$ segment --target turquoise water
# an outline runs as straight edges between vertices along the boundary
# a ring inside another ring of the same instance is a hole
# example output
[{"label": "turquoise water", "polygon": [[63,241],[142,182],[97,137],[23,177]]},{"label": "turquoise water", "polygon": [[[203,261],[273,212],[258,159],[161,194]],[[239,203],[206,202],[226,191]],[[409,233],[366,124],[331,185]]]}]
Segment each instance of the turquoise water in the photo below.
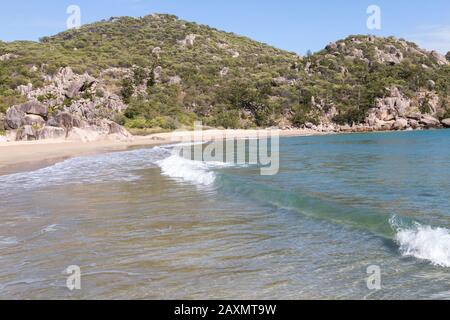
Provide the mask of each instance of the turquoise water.
[{"label": "turquoise water", "polygon": [[[280,173],[274,176],[261,176],[259,167],[197,162],[172,156],[170,146],[71,159],[36,171],[0,176],[1,221],[0,228],[0,298],[100,299],[105,298],[170,299],[406,299],[450,299],[450,130],[385,133],[282,138],[280,149]],[[82,290],[67,290],[65,269],[70,265],[79,265],[82,271]],[[379,266],[381,273],[381,290],[368,290],[368,266]]]}]

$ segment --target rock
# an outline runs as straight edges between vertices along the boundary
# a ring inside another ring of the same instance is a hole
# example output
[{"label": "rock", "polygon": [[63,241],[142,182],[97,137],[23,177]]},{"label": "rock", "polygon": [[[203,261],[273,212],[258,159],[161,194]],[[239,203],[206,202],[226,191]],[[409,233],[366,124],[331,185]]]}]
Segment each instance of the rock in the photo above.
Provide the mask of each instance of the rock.
[{"label": "rock", "polygon": [[65,94],[67,98],[72,99],[80,92],[84,85],[84,81],[78,80],[80,81],[75,81],[71,83]]},{"label": "rock", "polygon": [[182,79],[178,76],[173,76],[175,77],[170,77],[169,80],[169,85],[176,85],[181,83]]},{"label": "rock", "polygon": [[22,126],[23,120],[26,114],[15,107],[10,107],[7,111],[5,120],[7,128],[12,129],[17,129]]},{"label": "rock", "polygon": [[55,116],[54,120],[58,127],[64,128],[66,133],[66,137],[68,137],[70,131],[74,128],[77,121],[76,121],[74,116],[69,113],[65,112],[60,112]]},{"label": "rock", "polygon": [[159,83],[161,82],[162,68],[161,66],[157,66],[156,69],[155,67],[153,72],[155,81],[155,82]]},{"label": "rock", "polygon": [[413,129],[417,129],[421,127],[420,126],[419,121],[413,119],[409,119],[408,121],[408,125]]},{"label": "rock", "polygon": [[64,138],[66,135],[66,131],[62,128],[50,126],[45,126],[44,128],[40,129],[37,133],[38,139],[55,139]]},{"label": "rock", "polygon": [[30,115],[25,115],[25,117],[23,119],[23,124],[26,125],[36,126],[43,127],[41,126],[45,125],[45,121],[42,117],[37,115],[29,114]]},{"label": "rock", "polygon": [[369,109],[368,115],[365,122],[372,126],[376,123],[377,120],[384,121],[390,121],[394,120],[398,117],[404,117],[407,112],[410,108],[411,104],[411,100],[407,98],[399,91],[397,87],[389,87],[389,96],[385,98],[380,99],[380,98],[376,100],[376,107]]},{"label": "rock", "polygon": [[119,136],[123,138],[130,138],[132,135],[124,128],[118,124],[114,122],[111,122],[107,125],[109,125],[109,133],[107,134],[114,134]]},{"label": "rock", "polygon": [[333,42],[333,43],[328,44],[325,49],[328,51],[332,51],[337,49],[338,47],[337,43]]},{"label": "rock", "polygon": [[181,40],[178,41],[179,44],[185,47],[193,47],[195,43],[195,38],[196,40],[197,35],[193,34],[190,34],[186,36],[185,39]]},{"label": "rock", "polygon": [[285,77],[279,76],[281,77],[274,78],[272,81],[274,85],[279,86],[284,85],[288,85],[290,83],[289,79],[288,79]]},{"label": "rock", "polygon": [[0,61],[7,61],[9,60],[18,58],[19,56],[14,54],[8,53],[0,56]]},{"label": "rock", "polygon": [[315,127],[314,124],[313,124],[309,122],[307,122],[306,124],[305,122],[305,127],[309,129],[313,129]]},{"label": "rock", "polygon": [[26,96],[33,90],[33,87],[31,83],[27,84],[29,85],[22,85],[18,86],[16,90],[17,90],[21,95]]},{"label": "rock", "polygon": [[228,75],[230,69],[228,67],[224,67],[224,69],[223,67],[219,73],[221,77],[223,77],[227,75]]},{"label": "rock", "polygon": [[286,85],[290,85],[293,86],[297,84],[297,80],[295,79],[293,79],[291,80],[285,77],[277,77],[272,80],[273,85],[278,86]]},{"label": "rock", "polygon": [[375,54],[378,62],[381,63],[390,64],[392,65],[399,64],[403,61],[404,57],[402,52],[399,49],[392,45],[386,45],[383,51],[377,48],[375,48]]},{"label": "rock", "polygon": [[440,65],[448,65],[450,64],[446,57],[439,53],[435,51],[431,51],[430,56]]},{"label": "rock", "polygon": [[402,130],[406,129],[408,125],[408,121],[407,120],[403,118],[400,118],[396,120],[392,127],[392,129],[397,130]]},{"label": "rock", "polygon": [[431,90],[432,90],[434,89],[436,85],[435,81],[431,80],[428,80],[427,83],[428,88]]},{"label": "rock", "polygon": [[18,141],[33,141],[38,139],[37,131],[30,125],[26,125],[18,129],[16,137],[17,142]]},{"label": "rock", "polygon": [[160,60],[160,55],[162,51],[160,47],[156,47],[152,50],[152,54],[156,56],[158,60],[159,58]]},{"label": "rock", "polygon": [[449,128],[450,128],[450,118],[446,118],[448,119],[443,119],[441,122],[444,127]]},{"label": "rock", "polygon": [[16,107],[17,109],[22,112],[28,114],[38,115],[43,117],[47,117],[48,113],[48,107],[37,101],[29,101],[25,103],[17,106]]},{"label": "rock", "polygon": [[240,57],[240,53],[237,51],[232,49],[228,49],[227,52],[233,57],[231,58],[236,58]]},{"label": "rock", "polygon": [[67,139],[75,141],[90,142],[98,140],[101,136],[101,134],[95,130],[89,129],[87,129],[73,128],[67,136],[66,134],[66,139]]},{"label": "rock", "polygon": [[422,114],[418,113],[414,113],[407,115],[408,120],[409,119],[412,119],[417,121],[421,120],[422,116]]},{"label": "rock", "polygon": [[420,123],[429,128],[433,128],[441,126],[440,125],[440,121],[437,119],[429,115],[423,115],[421,119],[420,118]]}]

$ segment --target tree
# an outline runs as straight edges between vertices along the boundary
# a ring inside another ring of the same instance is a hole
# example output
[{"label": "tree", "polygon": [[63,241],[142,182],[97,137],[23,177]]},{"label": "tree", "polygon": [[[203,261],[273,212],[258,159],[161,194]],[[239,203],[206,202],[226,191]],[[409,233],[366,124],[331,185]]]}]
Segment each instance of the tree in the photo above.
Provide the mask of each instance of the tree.
[{"label": "tree", "polygon": [[122,82],[122,87],[121,92],[120,92],[124,102],[128,104],[130,101],[131,96],[133,95],[134,91],[133,81],[131,79],[127,78],[124,78]]}]

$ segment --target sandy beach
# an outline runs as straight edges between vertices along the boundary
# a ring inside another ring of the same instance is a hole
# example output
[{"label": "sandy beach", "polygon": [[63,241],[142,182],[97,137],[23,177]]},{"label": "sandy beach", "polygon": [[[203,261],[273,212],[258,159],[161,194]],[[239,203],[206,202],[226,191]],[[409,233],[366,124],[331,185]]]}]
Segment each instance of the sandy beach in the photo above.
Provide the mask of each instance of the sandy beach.
[{"label": "sandy beach", "polygon": [[[127,140],[123,141],[112,139],[106,139],[88,142],[61,140],[46,140],[22,142],[0,142],[0,175],[8,173],[42,167],[48,165],[70,158],[78,156],[83,156],[116,151],[122,151],[130,148],[147,147],[181,142],[186,141],[207,141],[213,139],[230,137],[239,138],[255,138],[265,130],[204,130],[200,136],[193,131],[179,131],[166,133],[154,134],[146,136],[134,136]],[[316,131],[301,129],[295,129],[293,130],[266,130],[277,134],[281,137],[292,136],[308,136],[320,134]]]}]

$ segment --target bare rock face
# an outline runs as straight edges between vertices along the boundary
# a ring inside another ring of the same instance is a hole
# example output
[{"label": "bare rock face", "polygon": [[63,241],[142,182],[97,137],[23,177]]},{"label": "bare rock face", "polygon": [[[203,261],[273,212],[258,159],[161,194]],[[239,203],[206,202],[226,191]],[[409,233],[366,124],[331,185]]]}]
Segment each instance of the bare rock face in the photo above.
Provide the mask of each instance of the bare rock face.
[{"label": "bare rock face", "polygon": [[44,117],[47,117],[48,113],[48,107],[37,101],[29,101],[25,103],[17,106],[16,105],[16,109],[24,113],[29,114],[36,115]]},{"label": "bare rock face", "polygon": [[179,44],[184,47],[193,47],[195,43],[195,38],[196,40],[197,35],[193,34],[190,34],[186,36],[185,39],[181,40],[178,41]]},{"label": "bare rock face", "polygon": [[6,127],[10,129],[17,129],[21,127],[24,118],[26,114],[23,112],[19,110],[14,107],[12,107],[7,110],[5,121],[6,123]]},{"label": "bare rock face", "polygon": [[449,128],[450,128],[450,118],[446,118],[448,119],[443,119],[441,122],[444,127]]},{"label": "bare rock face", "polygon": [[446,57],[439,53],[435,51],[431,51],[430,56],[440,65],[449,65],[450,63],[446,58]]},{"label": "bare rock face", "polygon": [[45,126],[44,128],[40,129],[37,133],[38,139],[58,139],[63,138],[66,136],[66,132],[63,128],[50,126]]},{"label": "bare rock face", "polygon": [[0,61],[7,61],[9,60],[18,58],[19,56],[14,54],[8,53],[0,56]]},{"label": "bare rock face", "polygon": [[121,126],[114,122],[109,122],[108,124],[109,130],[108,134],[111,135],[115,135],[119,137],[120,139],[127,138],[131,138],[132,136],[128,131]]},{"label": "bare rock face", "polygon": [[23,126],[17,131],[16,140],[19,141],[31,141],[38,140],[38,135],[37,130],[30,125],[27,125]]},{"label": "bare rock face", "polygon": [[18,86],[16,90],[22,95],[25,96],[29,94],[33,89],[33,85],[30,83],[27,85],[22,85]]},{"label": "bare rock face", "polygon": [[[61,137],[61,132],[64,132],[64,136],[68,137],[71,130],[77,128],[95,132],[95,135],[85,134],[89,136],[109,135],[108,129],[104,127],[103,120],[112,121],[118,113],[123,112],[127,107],[118,95],[111,92],[101,82],[103,78],[99,80],[94,78],[87,74],[80,75],[73,72],[71,68],[61,68],[54,76],[46,76],[46,80],[49,84],[41,88],[33,89],[31,85],[21,87],[17,90],[29,100],[25,103],[9,108],[6,117],[5,122],[8,130],[18,130],[16,139],[21,140],[43,139]],[[111,69],[102,74],[108,79],[115,81],[116,73],[118,81],[129,74],[129,70],[117,69]],[[98,93],[99,85],[101,92],[100,96]]]},{"label": "bare rock face", "polygon": [[399,117],[404,117],[411,104],[411,100],[405,97],[396,87],[389,88],[389,96],[385,98],[381,99],[377,99],[375,108],[370,109],[368,115],[365,122],[372,126],[381,121],[390,121],[394,120]]},{"label": "bare rock face", "polygon": [[376,49],[376,55],[378,62],[392,65],[399,64],[403,61],[404,57],[402,52],[396,47],[392,45],[385,45],[387,46],[383,49],[385,50]]},{"label": "bare rock face", "polygon": [[26,125],[36,126],[41,127],[45,125],[45,120],[40,116],[31,114],[27,114],[23,119],[23,124]]},{"label": "bare rock face", "polygon": [[407,120],[403,118],[400,118],[396,120],[392,127],[393,130],[403,130],[407,128],[408,126],[408,122]]},{"label": "bare rock face", "polygon": [[170,86],[171,85],[177,85],[181,83],[182,81],[182,79],[178,76],[173,76],[175,77],[170,77],[168,82]]},{"label": "bare rock face", "polygon": [[163,50],[159,47],[155,47],[152,51],[152,54],[156,57],[158,58],[156,59],[160,59],[160,55],[162,51]]},{"label": "bare rock face", "polygon": [[423,115],[421,119],[420,118],[420,123],[422,124],[428,128],[433,128],[440,127],[440,121],[437,119],[429,115]]}]

